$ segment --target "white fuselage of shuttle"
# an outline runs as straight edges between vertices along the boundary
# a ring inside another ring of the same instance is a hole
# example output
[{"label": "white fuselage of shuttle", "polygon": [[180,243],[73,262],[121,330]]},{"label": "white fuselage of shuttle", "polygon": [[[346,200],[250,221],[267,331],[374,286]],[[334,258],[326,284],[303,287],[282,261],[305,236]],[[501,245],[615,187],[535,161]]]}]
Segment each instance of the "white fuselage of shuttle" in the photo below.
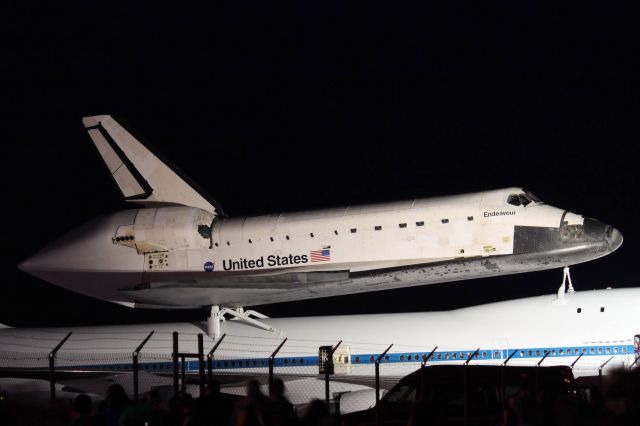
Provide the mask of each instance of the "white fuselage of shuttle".
[{"label": "white fuselage of shuttle", "polygon": [[126,199],[145,206],[104,216],[82,226],[23,262],[20,268],[57,285],[97,298],[130,305],[171,308],[210,306],[238,307],[356,293],[555,268],[591,260],[605,255],[620,247],[622,235],[612,226],[543,203],[529,192],[517,187],[452,196],[251,217],[227,218],[214,203],[209,203],[149,151],[110,116],[85,117],[85,126]]}]

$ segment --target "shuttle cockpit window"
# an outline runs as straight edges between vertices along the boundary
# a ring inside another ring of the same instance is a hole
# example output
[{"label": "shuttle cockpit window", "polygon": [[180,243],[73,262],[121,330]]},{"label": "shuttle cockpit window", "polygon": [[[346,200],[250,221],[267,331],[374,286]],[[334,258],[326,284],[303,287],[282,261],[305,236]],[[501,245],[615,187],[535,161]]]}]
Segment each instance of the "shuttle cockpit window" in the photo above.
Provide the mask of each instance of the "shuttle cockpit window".
[{"label": "shuttle cockpit window", "polygon": [[519,193],[521,194],[510,194],[507,200],[507,203],[516,206],[521,206],[525,207],[533,201],[535,201],[530,198],[528,194],[524,193]]},{"label": "shuttle cockpit window", "polygon": [[523,189],[524,193],[536,204],[541,204],[543,203],[540,198],[538,198],[535,194],[530,191],[526,189]]}]

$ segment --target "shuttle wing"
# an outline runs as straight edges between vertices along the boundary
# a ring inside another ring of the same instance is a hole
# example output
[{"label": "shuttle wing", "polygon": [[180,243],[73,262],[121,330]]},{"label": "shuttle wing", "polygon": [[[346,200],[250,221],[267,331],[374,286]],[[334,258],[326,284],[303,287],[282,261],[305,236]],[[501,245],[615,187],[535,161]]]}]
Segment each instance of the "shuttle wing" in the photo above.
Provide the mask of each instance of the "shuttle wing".
[{"label": "shuttle wing", "polygon": [[209,197],[200,190],[189,184],[180,176],[178,171],[173,169],[163,162],[110,115],[84,117],[82,121],[84,126],[123,195],[125,200],[150,207],[160,205],[181,205],[199,208],[218,215],[223,215],[222,209]]}]

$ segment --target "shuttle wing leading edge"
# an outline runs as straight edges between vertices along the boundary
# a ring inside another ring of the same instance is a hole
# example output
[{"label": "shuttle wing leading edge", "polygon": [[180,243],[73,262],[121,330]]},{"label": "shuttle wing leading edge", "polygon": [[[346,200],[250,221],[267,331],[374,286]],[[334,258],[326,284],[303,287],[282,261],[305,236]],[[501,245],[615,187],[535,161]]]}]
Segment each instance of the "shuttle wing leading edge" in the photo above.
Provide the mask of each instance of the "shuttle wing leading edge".
[{"label": "shuttle wing leading edge", "polygon": [[218,215],[222,214],[221,208],[211,201],[183,179],[178,173],[162,161],[110,115],[83,117],[83,124],[124,197],[128,201],[150,207],[162,205],[181,205],[199,208]]}]

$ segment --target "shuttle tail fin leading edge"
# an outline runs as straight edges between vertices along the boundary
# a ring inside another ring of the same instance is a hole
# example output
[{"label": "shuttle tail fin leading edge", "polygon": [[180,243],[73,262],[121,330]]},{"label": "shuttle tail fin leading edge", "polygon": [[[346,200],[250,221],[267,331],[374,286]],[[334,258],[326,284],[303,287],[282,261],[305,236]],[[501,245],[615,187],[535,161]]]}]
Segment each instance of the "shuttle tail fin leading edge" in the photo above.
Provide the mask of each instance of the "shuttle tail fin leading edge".
[{"label": "shuttle tail fin leading edge", "polygon": [[174,170],[162,161],[130,133],[110,115],[83,117],[83,124],[124,197],[128,201],[147,206],[162,205],[181,205],[195,207],[205,210],[217,215],[223,215],[221,208],[212,200],[188,183]]}]

